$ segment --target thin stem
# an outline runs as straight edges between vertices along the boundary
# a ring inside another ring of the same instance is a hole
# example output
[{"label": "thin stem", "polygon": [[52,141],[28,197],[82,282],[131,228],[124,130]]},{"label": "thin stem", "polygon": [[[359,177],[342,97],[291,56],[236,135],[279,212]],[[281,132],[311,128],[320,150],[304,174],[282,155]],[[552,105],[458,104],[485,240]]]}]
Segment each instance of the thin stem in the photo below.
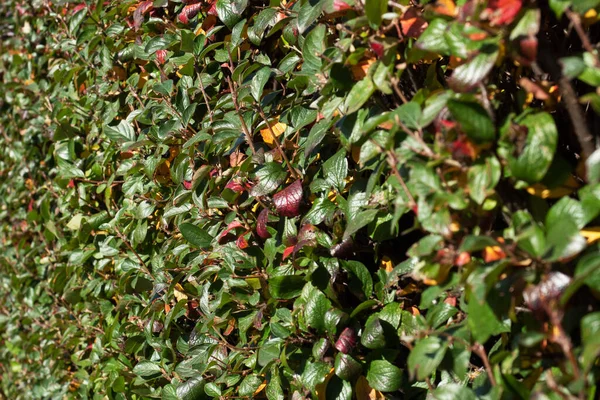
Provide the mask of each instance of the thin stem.
[{"label": "thin stem", "polygon": [[272,128],[271,124],[268,121],[264,113],[264,112],[259,104],[257,104],[256,107],[261,117],[267,126],[270,132],[274,142],[278,148],[285,162],[290,173],[294,178],[299,179],[300,177],[296,170],[294,169],[282,147],[278,140],[276,135]]},{"label": "thin stem", "polygon": [[487,374],[489,379],[492,386],[496,386],[497,384],[492,368],[485,350],[483,346],[479,343],[477,343],[472,347],[472,351],[479,356],[482,360]]},{"label": "thin stem", "polygon": [[232,81],[228,76],[227,80],[232,96],[233,103],[241,123],[242,129],[246,139],[246,141],[252,152],[252,154],[256,154],[255,148],[253,142],[252,136],[248,128],[241,112],[241,109],[238,102],[236,90]]}]

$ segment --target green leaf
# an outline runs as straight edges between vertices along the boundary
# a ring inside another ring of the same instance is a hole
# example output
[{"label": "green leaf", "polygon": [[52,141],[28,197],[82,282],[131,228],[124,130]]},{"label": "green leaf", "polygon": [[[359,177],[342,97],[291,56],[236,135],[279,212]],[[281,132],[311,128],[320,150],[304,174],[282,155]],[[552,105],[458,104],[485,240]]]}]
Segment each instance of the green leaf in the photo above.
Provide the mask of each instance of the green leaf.
[{"label": "green leaf", "polygon": [[380,349],[386,347],[387,344],[386,339],[386,333],[383,326],[382,322],[377,315],[373,315],[368,318],[361,336],[361,344],[369,349]]},{"label": "green leaf", "polygon": [[359,230],[365,226],[371,223],[375,218],[379,211],[377,210],[367,210],[358,213],[349,220],[345,232],[344,230],[343,240],[345,240],[351,236]]},{"label": "green leaf", "polygon": [[245,396],[252,397],[254,393],[262,383],[263,381],[258,375],[253,373],[245,377],[241,383],[239,387],[238,392],[240,396]]},{"label": "green leaf", "polygon": [[454,70],[448,82],[451,88],[457,92],[467,92],[471,90],[481,82],[489,74],[493,67],[498,56],[498,50],[496,46],[490,46],[490,48],[485,48],[486,51],[479,54],[466,63],[459,66]]},{"label": "green leaf", "polygon": [[307,363],[306,367],[303,373],[301,378],[303,385],[307,387],[310,391],[314,392],[316,386],[319,384],[324,382],[330,370],[330,366],[323,362],[314,362],[312,363]]},{"label": "green leaf", "polygon": [[304,310],[305,319],[308,325],[316,329],[317,331],[322,332],[325,330],[325,313],[332,307],[331,303],[321,291],[315,289],[306,302]]},{"label": "green leaf", "polygon": [[477,143],[489,142],[495,139],[496,135],[495,127],[491,119],[484,108],[479,103],[473,102],[448,99],[447,106],[453,116],[470,139]]},{"label": "green leaf", "polygon": [[353,291],[357,291],[362,294],[365,298],[369,298],[372,294],[373,290],[373,281],[370,273],[366,267],[360,262],[351,260],[352,261],[342,261],[342,265],[343,269],[349,273],[350,279],[350,287]]},{"label": "green leaf", "polygon": [[179,225],[179,229],[183,236],[188,242],[197,247],[201,249],[205,249],[209,247],[213,239],[213,237],[204,230],[197,226],[190,223],[184,223]]},{"label": "green leaf", "polygon": [[477,400],[478,398],[469,387],[463,386],[459,384],[453,383],[446,383],[446,384],[438,386],[433,393],[433,397],[434,395],[437,400],[454,400],[458,399],[465,400]]},{"label": "green leaf", "polygon": [[161,374],[161,367],[157,364],[153,362],[144,360],[137,364],[133,369],[133,371],[135,374],[144,378],[148,378],[157,376]]},{"label": "green leaf", "polygon": [[268,279],[270,295],[277,299],[291,299],[299,296],[306,282],[302,276],[292,275],[285,275],[272,277]]},{"label": "green leaf", "polygon": [[189,378],[186,382],[182,383],[177,387],[176,392],[177,396],[182,400],[202,400],[208,398],[204,391],[205,380],[201,377],[196,377],[194,378]]},{"label": "green leaf", "polygon": [[215,398],[221,396],[222,391],[221,391],[220,387],[213,382],[208,382],[204,387],[205,394],[213,398]]},{"label": "green leaf", "polygon": [[298,31],[299,34],[303,34],[307,28],[313,24],[317,19],[320,15],[323,9],[324,1],[320,0],[315,5],[314,2],[308,1],[301,7],[299,12],[297,21]]},{"label": "green leaf", "polygon": [[360,363],[348,354],[344,354],[340,352],[336,354],[335,363],[335,374],[339,377],[344,380],[350,380],[354,378],[360,374],[362,370],[362,367]]},{"label": "green leaf", "polygon": [[274,162],[267,162],[262,168],[256,172],[256,177],[258,181],[250,190],[250,195],[257,197],[269,194],[276,190],[285,180],[287,176],[287,171],[283,168],[281,164]]},{"label": "green leaf", "polygon": [[107,137],[113,141],[120,143],[127,142],[132,142],[136,140],[136,136],[133,127],[129,122],[125,120],[121,120],[117,126],[112,126],[104,125],[104,132]]},{"label": "green leaf", "polygon": [[421,381],[429,378],[439,365],[446,354],[447,346],[439,337],[434,336],[430,336],[420,340],[415,344],[408,357],[408,367],[411,374],[417,377],[417,379]]},{"label": "green leaf", "polygon": [[367,381],[372,388],[383,392],[392,392],[398,390],[402,384],[402,370],[385,360],[374,360],[369,366],[367,377]]},{"label": "green leaf", "polygon": [[341,193],[345,186],[345,179],[348,173],[348,161],[346,157],[347,154],[345,150],[340,150],[323,164],[323,174],[327,183],[337,189]]},{"label": "green leaf", "polygon": [[553,119],[551,115],[544,112],[529,114],[518,123],[527,128],[528,132],[526,144],[524,149],[518,158],[509,157],[509,166],[512,174],[517,178],[532,183],[540,181],[545,175],[552,162],[558,141],[558,133]]},{"label": "green leaf", "polygon": [[271,378],[268,383],[266,389],[266,395],[268,400],[284,400],[284,393],[282,388],[282,384],[278,369],[274,366],[271,370]]},{"label": "green leaf", "polygon": [[491,336],[510,331],[510,327],[504,323],[500,322],[487,302],[481,303],[473,295],[468,304],[467,315],[468,313],[467,323],[470,330],[475,341],[479,343],[484,344]]},{"label": "green leaf", "polygon": [[365,77],[354,85],[345,100],[344,107],[346,114],[351,114],[359,110],[369,99],[376,89],[375,85],[370,77]]},{"label": "green leaf", "polygon": [[326,26],[320,24],[310,31],[305,40],[303,45],[302,54],[304,61],[302,68],[302,71],[307,73],[312,72],[317,72],[321,69],[322,63],[321,56],[325,50],[325,42]]},{"label": "green leaf", "polygon": [[448,28],[448,22],[440,17],[430,22],[428,26],[418,39],[415,46],[423,50],[444,55],[450,55],[450,48],[445,37],[445,33]]},{"label": "green leaf", "polygon": [[487,197],[498,183],[501,176],[501,165],[495,156],[489,156],[470,167],[468,172],[469,194],[472,199],[478,204],[482,204]]},{"label": "green leaf", "polygon": [[87,6],[86,6],[73,15],[69,20],[69,30],[71,34],[75,34],[77,30],[87,15],[88,11],[88,10]]},{"label": "green leaf", "polygon": [[595,184],[600,182],[600,148],[592,153],[586,161],[586,166],[587,178],[590,183]]},{"label": "green leaf", "polygon": [[377,29],[381,25],[382,19],[382,15],[387,11],[387,7],[388,3],[387,0],[365,0],[365,12],[367,16],[368,20],[370,24],[373,29]]},{"label": "green leaf", "polygon": [[231,30],[241,19],[241,15],[245,9],[247,5],[247,0],[217,0],[216,4],[216,8],[217,14],[220,20]]},{"label": "green leaf", "polygon": [[260,102],[265,84],[267,83],[270,77],[271,73],[271,68],[267,67],[263,67],[256,73],[252,80],[251,85],[251,91],[252,95],[257,102]]}]

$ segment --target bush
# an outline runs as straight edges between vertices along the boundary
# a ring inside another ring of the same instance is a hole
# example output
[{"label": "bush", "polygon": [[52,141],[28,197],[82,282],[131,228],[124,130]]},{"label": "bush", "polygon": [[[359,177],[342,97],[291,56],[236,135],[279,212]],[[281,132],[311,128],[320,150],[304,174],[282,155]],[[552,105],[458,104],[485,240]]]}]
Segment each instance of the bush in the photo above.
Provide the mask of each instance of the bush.
[{"label": "bush", "polygon": [[182,399],[222,398],[415,399],[595,399],[600,349],[600,227],[600,153],[595,148],[600,109],[600,64],[597,51],[599,1],[449,0],[432,1],[338,0],[86,1],[7,0],[0,5],[2,31],[0,119],[3,145],[0,149],[1,242],[0,307],[0,397],[15,399],[47,398]]}]

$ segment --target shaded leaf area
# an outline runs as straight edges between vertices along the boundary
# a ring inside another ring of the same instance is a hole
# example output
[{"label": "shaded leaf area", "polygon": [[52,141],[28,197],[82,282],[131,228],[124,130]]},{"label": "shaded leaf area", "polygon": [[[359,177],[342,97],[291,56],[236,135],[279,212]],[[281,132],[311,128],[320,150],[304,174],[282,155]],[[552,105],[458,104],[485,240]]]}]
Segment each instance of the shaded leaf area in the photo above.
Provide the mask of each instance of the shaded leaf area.
[{"label": "shaded leaf area", "polygon": [[590,399],[598,397],[600,341],[600,151],[596,150],[600,108],[599,0],[547,0],[430,1],[342,0],[254,1],[242,0],[6,1],[0,3],[0,372],[0,398],[15,399],[361,399]]}]

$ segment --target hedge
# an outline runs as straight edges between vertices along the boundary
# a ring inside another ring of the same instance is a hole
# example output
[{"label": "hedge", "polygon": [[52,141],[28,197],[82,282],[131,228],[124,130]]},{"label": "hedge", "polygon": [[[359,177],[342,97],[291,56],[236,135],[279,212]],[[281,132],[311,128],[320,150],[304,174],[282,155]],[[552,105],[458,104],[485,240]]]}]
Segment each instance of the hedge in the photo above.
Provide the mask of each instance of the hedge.
[{"label": "hedge", "polygon": [[595,399],[600,375],[600,151],[596,150],[600,123],[599,0],[392,0],[77,0],[4,0],[0,5],[1,46],[0,51],[0,399],[144,399],[185,400],[211,398],[324,399]]}]

